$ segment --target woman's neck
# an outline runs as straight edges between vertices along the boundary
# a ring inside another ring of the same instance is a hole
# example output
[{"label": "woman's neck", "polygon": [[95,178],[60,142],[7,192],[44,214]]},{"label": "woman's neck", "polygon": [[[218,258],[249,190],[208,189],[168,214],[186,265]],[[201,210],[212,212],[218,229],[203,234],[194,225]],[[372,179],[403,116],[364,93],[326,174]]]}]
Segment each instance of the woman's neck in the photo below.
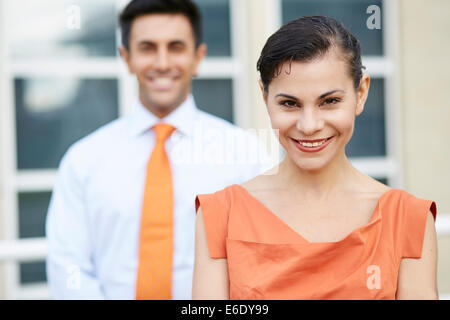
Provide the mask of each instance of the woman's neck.
[{"label": "woman's neck", "polygon": [[280,165],[278,174],[281,187],[289,190],[298,194],[303,194],[309,198],[320,199],[328,198],[333,195],[340,194],[343,192],[351,190],[357,180],[361,179],[361,174],[353,167],[344,153],[341,157],[335,159],[326,166],[317,170],[305,170],[298,167],[287,155]]}]

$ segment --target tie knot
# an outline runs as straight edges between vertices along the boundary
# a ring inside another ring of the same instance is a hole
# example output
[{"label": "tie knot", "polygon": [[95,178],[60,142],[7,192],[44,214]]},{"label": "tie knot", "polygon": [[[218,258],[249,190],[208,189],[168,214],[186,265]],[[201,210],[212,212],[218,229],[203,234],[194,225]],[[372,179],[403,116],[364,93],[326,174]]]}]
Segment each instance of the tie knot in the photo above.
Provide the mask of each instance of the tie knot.
[{"label": "tie knot", "polygon": [[156,137],[156,140],[160,142],[162,141],[163,142],[172,134],[175,129],[172,125],[164,123],[159,123],[155,125],[154,125],[153,129],[154,129]]}]

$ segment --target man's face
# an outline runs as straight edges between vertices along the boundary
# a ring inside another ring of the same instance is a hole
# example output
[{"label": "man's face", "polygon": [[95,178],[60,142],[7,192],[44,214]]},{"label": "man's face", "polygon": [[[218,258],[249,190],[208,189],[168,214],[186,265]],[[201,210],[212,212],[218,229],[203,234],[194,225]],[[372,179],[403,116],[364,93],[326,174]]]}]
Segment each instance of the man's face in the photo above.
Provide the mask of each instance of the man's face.
[{"label": "man's face", "polygon": [[196,50],[193,29],[188,18],[181,14],[149,14],[137,18],[132,22],[129,41],[129,51],[122,47],[119,51],[127,64],[130,73],[136,74],[139,85],[139,91],[140,99],[144,106],[157,116],[161,118],[167,115],[182,103],[191,91],[191,80],[197,73],[200,62],[206,54],[206,45],[201,45]]}]

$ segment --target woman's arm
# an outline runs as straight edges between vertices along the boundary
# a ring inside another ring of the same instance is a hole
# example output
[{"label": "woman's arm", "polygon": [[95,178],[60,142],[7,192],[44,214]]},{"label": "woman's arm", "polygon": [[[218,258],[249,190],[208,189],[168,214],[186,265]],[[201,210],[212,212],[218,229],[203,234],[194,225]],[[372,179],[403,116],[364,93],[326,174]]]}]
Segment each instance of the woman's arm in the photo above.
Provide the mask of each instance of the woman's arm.
[{"label": "woman's arm", "polygon": [[421,259],[415,259],[403,258],[400,265],[398,282],[397,297],[398,300],[415,300],[438,299],[437,284],[436,285],[437,265],[437,241],[434,220],[431,212],[429,211],[427,219],[424,238]]},{"label": "woman's arm", "polygon": [[196,219],[195,253],[195,258],[193,280],[193,284],[192,299],[198,299],[205,300],[209,299],[214,300],[224,300],[229,299],[229,286],[227,266],[227,259],[214,259],[210,257],[207,242],[201,209],[199,207]]}]

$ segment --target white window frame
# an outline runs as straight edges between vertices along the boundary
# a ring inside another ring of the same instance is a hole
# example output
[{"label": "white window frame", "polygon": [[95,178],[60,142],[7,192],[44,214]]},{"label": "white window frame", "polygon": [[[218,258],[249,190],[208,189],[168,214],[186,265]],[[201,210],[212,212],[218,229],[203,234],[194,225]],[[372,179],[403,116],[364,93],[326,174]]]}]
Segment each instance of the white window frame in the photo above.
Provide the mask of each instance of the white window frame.
[{"label": "white window frame", "polygon": [[[2,95],[0,115],[1,126],[0,131],[2,159],[0,166],[2,180],[1,189],[1,225],[3,229],[4,238],[0,240],[0,261],[4,267],[0,275],[5,285],[5,299],[49,299],[50,294],[46,283],[20,285],[19,262],[34,261],[42,261],[47,256],[47,243],[45,238],[18,239],[18,194],[22,192],[51,192],[55,182],[57,173],[57,169],[29,170],[17,170],[16,148],[15,105],[13,90],[13,81],[15,77],[46,76],[77,76],[90,79],[101,78],[113,78],[119,81],[119,117],[128,114],[132,111],[132,103],[137,95],[137,85],[135,77],[129,75],[124,63],[120,61],[120,57],[49,60],[41,59],[9,59],[7,26],[11,25],[7,11],[8,2],[16,0],[0,1],[0,49],[1,83],[0,91]],[[229,0],[230,12],[231,56],[206,58],[199,68],[198,79],[232,79],[234,123],[244,127],[251,125],[247,106],[249,100],[248,79],[244,68],[247,64],[245,48],[247,43],[246,24],[246,7],[243,0]],[[129,0],[110,0],[120,10]],[[117,30],[116,38],[119,45],[120,33]]]}]

